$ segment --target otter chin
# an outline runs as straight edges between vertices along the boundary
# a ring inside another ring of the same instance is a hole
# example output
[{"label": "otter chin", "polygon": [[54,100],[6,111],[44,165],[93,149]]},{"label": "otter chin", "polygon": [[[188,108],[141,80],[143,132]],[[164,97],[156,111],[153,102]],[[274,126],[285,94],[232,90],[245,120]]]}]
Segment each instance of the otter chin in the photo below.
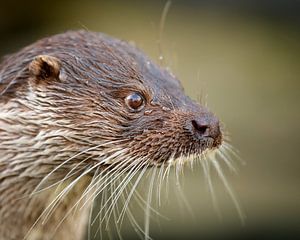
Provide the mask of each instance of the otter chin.
[{"label": "otter chin", "polygon": [[[14,54],[5,57],[0,66],[0,220],[0,239],[83,239],[93,199],[117,181],[126,181],[136,176],[140,176],[149,168],[156,168],[159,176],[172,164],[181,163],[191,158],[201,158],[204,152],[216,150],[222,145],[229,149],[229,145],[223,144],[223,136],[218,118],[209,110],[186,96],[179,80],[167,70],[151,61],[144,53],[131,44],[111,37],[104,34],[85,31],[70,31],[40,40]],[[104,200],[102,212],[109,218],[115,205],[107,205]],[[111,199],[116,202],[121,197],[122,187],[114,195],[106,194],[107,201]],[[125,209],[132,195],[134,190],[128,190],[124,205]],[[132,189],[139,183],[138,179],[131,185]],[[149,230],[146,226],[145,233],[148,236]],[[121,219],[125,213],[121,211]],[[220,152],[226,160],[226,155]]]}]

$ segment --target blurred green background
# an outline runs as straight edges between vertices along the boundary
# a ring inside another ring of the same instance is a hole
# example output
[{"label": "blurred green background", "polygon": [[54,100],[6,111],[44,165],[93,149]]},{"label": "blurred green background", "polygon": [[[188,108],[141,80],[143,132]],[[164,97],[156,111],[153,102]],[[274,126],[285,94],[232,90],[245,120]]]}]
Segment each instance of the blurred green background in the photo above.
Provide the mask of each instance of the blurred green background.
[{"label": "blurred green background", "polygon": [[[214,210],[200,168],[194,172],[186,171],[183,177],[183,191],[192,208],[193,216],[176,200],[176,187],[170,191],[168,199],[158,210],[170,220],[155,217],[151,223],[150,234],[155,239],[204,239],[213,238],[220,239],[237,237],[241,238],[270,239],[295,239],[300,236],[300,113],[299,109],[300,75],[300,2],[296,0],[258,1],[216,1],[174,0],[166,20],[162,44],[163,53],[170,68],[181,79],[187,94],[197,100],[202,94],[207,95],[208,106],[219,116],[231,134],[233,144],[247,165],[240,167],[238,175],[226,173],[236,193],[247,216],[245,226],[241,226],[238,216],[220,181],[214,175],[214,181],[223,219],[219,220]],[[0,13],[0,56],[11,53],[40,38],[72,29],[86,28],[90,30],[103,32],[119,38],[134,42],[158,63],[159,52],[157,43],[161,14],[166,1],[102,1],[98,0],[64,1],[10,1],[1,2]],[[139,238],[125,227],[124,232],[124,239]]]}]

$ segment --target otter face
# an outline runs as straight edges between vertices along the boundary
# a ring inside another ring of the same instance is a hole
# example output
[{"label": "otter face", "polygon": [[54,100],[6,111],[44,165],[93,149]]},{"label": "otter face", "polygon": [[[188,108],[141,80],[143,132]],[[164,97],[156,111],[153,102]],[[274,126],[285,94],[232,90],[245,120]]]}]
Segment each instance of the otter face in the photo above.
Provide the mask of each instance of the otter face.
[{"label": "otter face", "polygon": [[[54,124],[51,128],[68,131],[68,139],[77,152],[86,147],[95,147],[91,159],[102,160],[107,164],[115,159],[122,161],[122,156],[114,157],[115,152],[111,149],[116,149],[123,154],[123,158],[144,159],[155,164],[175,161],[178,157],[200,156],[205,150],[218,148],[222,142],[222,134],[220,130],[218,118],[206,108],[198,104],[185,95],[181,84],[171,73],[150,61],[142,52],[127,43],[102,35],[94,33],[80,31],[61,34],[34,44],[34,51],[29,47],[24,49],[18,56],[32,61],[28,65],[28,71],[24,73],[23,77],[28,75],[28,90],[32,104],[31,108],[37,108],[46,114]],[[16,80],[6,89],[7,94],[14,85],[19,86]],[[81,144],[76,144],[78,137]]]},{"label": "otter face", "polygon": [[[137,155],[139,154],[157,163],[171,162],[175,160],[179,157],[187,157],[193,155],[201,155],[205,150],[218,148],[222,142],[222,135],[217,117],[206,108],[198,104],[185,95],[182,87],[179,81],[169,72],[154,64],[139,52],[132,53],[130,52],[138,73],[142,77],[135,81],[131,80],[132,84],[132,90],[129,89],[122,108],[128,110],[127,128],[123,133],[124,137],[132,140],[129,143],[132,154]],[[137,108],[133,111],[128,99],[132,99],[132,103],[138,103]],[[124,92],[123,87],[119,91]]]},{"label": "otter face", "polygon": [[[62,227],[60,218],[64,220],[83,200],[85,204],[103,192],[105,207],[96,215],[108,222],[116,204],[127,185],[134,177],[138,176],[129,192],[125,191],[126,199],[119,220],[123,217],[128,208],[128,203],[146,169],[152,167],[153,172],[149,189],[153,189],[156,174],[159,187],[173,162],[179,166],[187,161],[199,158],[208,150],[220,149],[219,154],[230,168],[232,166],[224,150],[234,153],[230,145],[224,142],[218,119],[205,107],[198,104],[185,95],[181,84],[171,73],[150,61],[142,52],[129,44],[102,34],[80,31],[66,33],[43,39],[6,58],[0,65],[0,175],[6,182],[0,183],[0,190],[5,193],[15,188],[14,199],[20,199],[49,189],[50,193],[39,198],[26,198],[34,207],[28,208],[24,199],[18,208],[14,205],[9,209],[17,209],[18,213],[9,215],[0,211],[0,217],[4,215],[14,224],[0,225],[0,239],[3,235],[1,229],[5,229],[4,236],[10,236],[9,225],[13,230],[16,222],[25,227],[18,232],[21,240],[38,221],[43,222],[42,226],[37,226],[42,235],[55,233],[59,225],[63,236],[65,227],[73,227],[72,233],[76,233],[77,223],[69,223]],[[213,164],[234,202],[237,203],[215,158],[211,160]],[[146,205],[146,214],[145,231],[140,231],[149,239],[149,221],[150,203]],[[11,195],[1,194],[0,205],[11,204]],[[206,179],[210,180],[207,162],[202,162]],[[59,188],[63,183],[68,185],[60,192],[51,192],[52,186]],[[65,197],[66,201],[61,210],[55,209]],[[53,214],[53,218],[47,226],[43,224]],[[69,193],[75,195],[73,202],[69,202]],[[136,224],[129,209],[129,220]],[[36,211],[24,214],[24,208]],[[49,204],[49,196],[55,197]],[[16,177],[10,182],[11,175]],[[77,184],[82,180],[85,184]]]},{"label": "otter face", "polygon": [[[78,92],[80,88],[84,99],[94,99],[98,107],[82,107],[87,113],[94,113],[100,117],[91,118],[87,121],[98,121],[98,125],[93,125],[98,138],[105,137],[123,142],[119,146],[127,152],[127,157],[145,159],[156,164],[175,161],[178,157],[200,156],[205,150],[219,147],[222,141],[222,134],[220,130],[218,119],[206,108],[196,103],[186,96],[180,83],[174,76],[164,69],[150,61],[142,52],[126,43],[97,35],[91,35],[86,42],[76,41],[83,44],[77,47],[81,53],[74,53],[68,58],[56,56],[63,61],[60,72],[71,79],[74,75],[79,83],[72,88],[72,92]],[[104,139],[99,139],[100,144]],[[89,44],[89,48],[83,47]]]}]

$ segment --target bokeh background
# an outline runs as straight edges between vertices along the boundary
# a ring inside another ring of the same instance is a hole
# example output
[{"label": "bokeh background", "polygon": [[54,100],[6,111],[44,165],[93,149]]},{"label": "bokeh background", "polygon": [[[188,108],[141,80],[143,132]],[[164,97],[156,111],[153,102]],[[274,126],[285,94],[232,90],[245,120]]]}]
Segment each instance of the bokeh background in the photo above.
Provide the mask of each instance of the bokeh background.
[{"label": "bokeh background", "polygon": [[[173,0],[166,21],[161,44],[166,63],[181,80],[188,95],[195,99],[205,95],[209,106],[225,124],[231,135],[233,145],[239,152],[246,165],[239,164],[239,174],[235,175],[226,170],[226,174],[234,189],[247,216],[246,222],[243,227],[231,201],[217,177],[213,176],[222,215],[221,221],[214,210],[200,167],[193,172],[186,170],[183,179],[183,191],[191,206],[192,214],[177,201],[176,187],[171,190],[167,199],[158,210],[169,219],[157,217],[152,218],[150,234],[155,239],[220,239],[237,237],[243,239],[298,239],[300,228],[300,109],[300,0],[252,0],[241,1],[193,0]],[[115,1],[85,0],[19,1],[1,1],[0,14],[0,56],[11,53],[40,38],[68,30],[85,28],[90,30],[103,32],[119,38],[134,42],[157,62],[160,54],[157,42],[159,31],[159,24],[166,1]],[[125,239],[138,239],[137,235],[126,228],[122,232]]]}]

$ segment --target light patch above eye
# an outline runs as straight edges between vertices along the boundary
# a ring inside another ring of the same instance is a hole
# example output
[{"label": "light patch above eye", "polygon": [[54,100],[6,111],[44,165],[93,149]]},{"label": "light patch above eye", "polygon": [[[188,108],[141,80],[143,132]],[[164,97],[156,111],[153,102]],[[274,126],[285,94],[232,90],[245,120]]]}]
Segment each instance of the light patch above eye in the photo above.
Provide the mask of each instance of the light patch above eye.
[{"label": "light patch above eye", "polygon": [[139,93],[132,93],[125,98],[125,102],[129,109],[135,111],[139,111],[144,107],[145,103],[144,97]]}]

